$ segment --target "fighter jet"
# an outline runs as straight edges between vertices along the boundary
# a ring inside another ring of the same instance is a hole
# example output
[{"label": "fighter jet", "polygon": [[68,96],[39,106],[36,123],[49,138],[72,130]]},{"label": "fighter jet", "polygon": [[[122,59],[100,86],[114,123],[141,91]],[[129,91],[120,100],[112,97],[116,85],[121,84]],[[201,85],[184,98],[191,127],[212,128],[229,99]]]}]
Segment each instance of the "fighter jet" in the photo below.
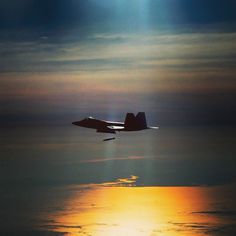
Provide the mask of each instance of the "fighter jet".
[{"label": "fighter jet", "polygon": [[109,121],[96,119],[92,117],[89,117],[79,121],[72,122],[73,125],[81,126],[82,127],[96,129],[97,132],[102,133],[110,133],[115,134],[117,130],[118,131],[138,131],[148,129],[158,129],[158,127],[151,127],[147,126],[145,112],[139,112],[136,116],[132,113],[128,113],[127,112],[126,117],[124,122]]}]

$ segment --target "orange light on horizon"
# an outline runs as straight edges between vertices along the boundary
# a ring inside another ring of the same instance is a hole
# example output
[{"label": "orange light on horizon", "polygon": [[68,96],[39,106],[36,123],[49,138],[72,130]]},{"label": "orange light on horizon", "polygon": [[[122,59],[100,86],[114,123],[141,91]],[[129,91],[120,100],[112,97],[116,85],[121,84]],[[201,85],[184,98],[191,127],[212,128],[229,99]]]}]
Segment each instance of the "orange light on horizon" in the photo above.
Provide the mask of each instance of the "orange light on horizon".
[{"label": "orange light on horizon", "polygon": [[209,208],[208,192],[207,188],[201,187],[113,187],[96,186],[85,189],[80,189],[76,194],[66,201],[64,210],[54,215],[49,217],[55,223],[53,227],[56,232],[67,232],[67,235],[73,236],[80,235],[83,233],[91,235],[102,236],[109,236],[113,235],[117,236],[130,235],[140,236],[161,235],[173,236],[178,235],[202,235],[198,230],[197,225],[212,224],[216,224],[220,223],[216,216],[204,214],[196,214],[193,212],[199,212]]}]

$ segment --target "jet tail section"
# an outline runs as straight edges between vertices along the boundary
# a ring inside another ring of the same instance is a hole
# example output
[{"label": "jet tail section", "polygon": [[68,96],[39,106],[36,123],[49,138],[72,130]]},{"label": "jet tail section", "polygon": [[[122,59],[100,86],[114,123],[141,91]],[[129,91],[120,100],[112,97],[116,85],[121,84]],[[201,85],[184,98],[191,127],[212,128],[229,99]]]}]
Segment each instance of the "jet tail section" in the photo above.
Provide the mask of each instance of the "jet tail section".
[{"label": "jet tail section", "polygon": [[139,127],[145,129],[147,128],[147,125],[145,112],[139,112],[136,116],[136,121]]},{"label": "jet tail section", "polygon": [[126,116],[124,124],[125,130],[134,130],[136,127],[136,118],[134,114],[132,113],[127,113]]},{"label": "jet tail section", "polygon": [[136,116],[132,113],[127,113],[126,116],[124,124],[125,130],[130,131],[132,131],[146,129],[147,127],[145,112],[139,112]]}]

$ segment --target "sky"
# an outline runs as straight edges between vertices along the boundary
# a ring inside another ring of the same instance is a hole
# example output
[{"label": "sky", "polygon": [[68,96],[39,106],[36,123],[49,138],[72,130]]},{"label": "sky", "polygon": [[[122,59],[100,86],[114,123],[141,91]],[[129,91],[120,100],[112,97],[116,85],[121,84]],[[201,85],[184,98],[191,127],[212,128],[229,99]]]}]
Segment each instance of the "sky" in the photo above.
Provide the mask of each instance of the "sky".
[{"label": "sky", "polygon": [[235,125],[236,117],[236,109],[234,105],[236,84],[235,79],[235,60],[236,18],[234,11],[236,4],[233,0],[225,2],[218,0],[213,1],[161,0],[116,0],[112,1],[98,0],[79,1],[73,0],[54,0],[48,1],[24,0],[20,1],[12,0],[8,1],[2,0],[0,4],[0,119],[2,125],[49,124],[65,124],[76,118],[92,115],[101,118],[106,118],[123,120],[126,112],[146,111],[151,122],[166,125]]}]

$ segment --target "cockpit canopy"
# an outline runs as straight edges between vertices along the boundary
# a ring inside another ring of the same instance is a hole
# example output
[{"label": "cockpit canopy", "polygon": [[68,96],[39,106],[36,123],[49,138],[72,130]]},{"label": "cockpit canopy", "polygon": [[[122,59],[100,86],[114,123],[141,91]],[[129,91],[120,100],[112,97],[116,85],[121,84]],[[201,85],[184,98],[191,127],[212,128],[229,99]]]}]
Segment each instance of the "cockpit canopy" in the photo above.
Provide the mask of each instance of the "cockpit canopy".
[{"label": "cockpit canopy", "polygon": [[85,120],[94,120],[94,118],[90,116],[90,117],[85,118]]}]

